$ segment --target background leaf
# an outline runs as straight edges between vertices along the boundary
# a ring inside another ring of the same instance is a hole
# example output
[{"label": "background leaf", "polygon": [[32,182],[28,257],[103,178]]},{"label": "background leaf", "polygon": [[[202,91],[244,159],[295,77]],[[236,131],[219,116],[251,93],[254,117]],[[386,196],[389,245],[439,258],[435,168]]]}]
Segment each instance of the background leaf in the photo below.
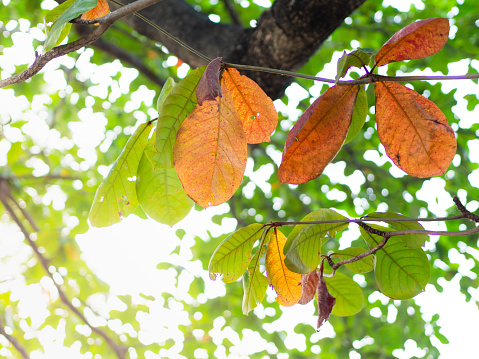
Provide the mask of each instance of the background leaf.
[{"label": "background leaf", "polygon": [[277,126],[278,114],[274,107],[273,102],[255,82],[246,76],[242,75],[235,69],[225,69],[223,77],[231,94],[237,111],[242,121],[246,137],[248,143],[270,142],[270,136]]},{"label": "background leaf", "polygon": [[138,200],[141,207],[149,216],[158,222],[172,226],[181,220],[189,213],[193,206],[194,202],[188,197],[184,191],[180,181],[174,168],[170,169],[161,168],[154,165],[159,154],[154,146],[154,140],[152,137],[146,147],[141,158],[138,169],[136,185]]},{"label": "background leaf", "polygon": [[247,145],[242,125],[228,90],[222,83],[223,97],[219,97],[216,101],[205,101],[202,106],[198,106],[186,119],[178,132],[178,136],[173,149],[173,155],[176,170],[186,192],[195,202],[204,207],[219,205],[229,199],[241,184],[246,165]]},{"label": "background leaf", "polygon": [[286,238],[282,232],[275,228],[270,235],[270,239],[267,248],[265,265],[269,281],[277,294],[276,301],[283,306],[290,306],[296,304],[300,299],[302,295],[302,288],[300,284],[301,278],[301,274],[291,272],[286,266],[284,262],[285,256],[283,253],[283,248],[286,241]]},{"label": "background leaf", "polygon": [[382,66],[389,63],[403,60],[416,59],[420,59],[434,54],[442,48],[448,40],[449,30],[449,20],[444,18],[436,18],[417,21],[407,26],[396,32],[381,48],[375,56],[375,61],[377,66]]},{"label": "background leaf", "polygon": [[242,276],[245,272],[251,260],[251,254],[254,243],[261,238],[264,231],[262,224],[255,223],[236,231],[223,240],[213,253],[210,260],[208,269],[210,274],[210,278],[214,279],[217,274],[221,274],[225,283],[233,282]]},{"label": "background leaf", "polygon": [[376,118],[379,140],[384,146],[387,154],[397,166],[412,176],[422,178],[445,174],[456,152],[456,141],[454,132],[449,125],[445,116],[434,103],[410,89],[398,83],[388,81],[375,83],[376,103]]},{"label": "background leaf", "polygon": [[[410,248],[406,247],[405,242],[399,238],[395,237],[391,237],[383,248],[376,252],[375,271],[375,275],[378,286],[381,292],[390,298],[403,300],[411,298],[425,290],[425,287],[429,280],[430,274],[430,267],[428,259],[424,251],[420,248]],[[382,241],[381,237],[371,234],[360,228],[362,236],[370,247],[375,247]],[[388,230],[388,228],[371,224],[371,227],[381,230]]]},{"label": "background leaf", "polygon": [[344,143],[351,120],[355,101],[359,90],[359,86],[353,86],[335,85],[327,90],[311,107],[314,107],[314,111],[309,118],[309,111],[305,112],[289,132],[284,148],[282,162],[278,171],[279,180],[284,183],[297,184],[305,183],[319,176],[327,165],[332,161]]},{"label": "background leaf", "polygon": [[95,227],[105,227],[120,221],[134,211],[138,204],[136,189],[136,181],[137,171],[142,154],[147,143],[152,124],[149,122],[140,124],[129,140],[107,176],[97,190],[90,212],[89,217],[91,224]]},{"label": "background leaf", "polygon": [[173,147],[176,141],[177,133],[185,118],[192,112],[196,105],[196,87],[206,67],[204,66],[189,72],[171,91],[164,100],[159,109],[159,114],[156,132],[156,140],[155,145],[160,155],[158,159],[158,166],[165,168],[173,168]]},{"label": "background leaf", "polygon": [[358,313],[364,305],[364,297],[360,286],[351,278],[341,273],[337,273],[332,277],[324,277],[329,293],[336,298],[336,303],[333,308],[332,313],[333,315],[342,316],[350,316]]},{"label": "background leaf", "polygon": [[[374,269],[373,256],[371,255],[354,262],[345,264],[346,267],[355,273],[366,273]],[[352,258],[366,251],[365,249],[356,247],[351,247],[341,250],[336,250],[333,254],[334,257],[338,257],[341,261]]]}]

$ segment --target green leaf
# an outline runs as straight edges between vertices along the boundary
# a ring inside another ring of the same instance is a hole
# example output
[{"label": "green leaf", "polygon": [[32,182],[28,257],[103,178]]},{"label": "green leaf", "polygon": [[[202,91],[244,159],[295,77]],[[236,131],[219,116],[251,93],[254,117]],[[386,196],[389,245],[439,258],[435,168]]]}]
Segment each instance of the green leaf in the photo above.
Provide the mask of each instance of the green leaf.
[{"label": "green leaf", "polygon": [[370,49],[361,49],[359,48],[347,54],[346,51],[343,51],[343,55],[338,61],[337,67],[338,71],[336,77],[336,81],[345,76],[348,71],[351,67],[355,67],[360,68],[368,65],[370,61],[372,56],[377,52]]},{"label": "green leaf", "polygon": [[368,111],[367,95],[363,85],[360,85],[360,88],[357,97],[355,105],[353,111],[352,119],[344,144],[349,142],[358,135],[365,122]]},{"label": "green leaf", "polygon": [[[402,300],[411,298],[423,291],[429,280],[430,274],[430,267],[428,259],[424,251],[420,248],[412,248],[406,247],[405,243],[402,239],[395,237],[391,237],[383,248],[376,252],[375,271],[375,275],[378,286],[381,292],[385,295],[393,299],[398,299]],[[360,228],[361,233],[367,244],[371,247],[375,247],[382,241],[382,237],[367,232],[362,228]],[[388,228],[375,225],[370,226],[387,232]]]},{"label": "green leaf", "polygon": [[[260,272],[259,267],[260,261],[265,251],[266,247],[261,243],[256,253],[250,263],[246,272],[243,277],[243,282],[244,292],[242,308],[243,314],[248,315],[248,313],[261,303],[265,296],[268,285],[268,279]],[[261,241],[265,243],[265,240]]]},{"label": "green leaf", "polygon": [[[327,223],[325,224],[316,224],[296,225],[288,237],[283,252],[286,256],[285,263],[288,268],[293,272],[305,274],[310,272],[316,268],[320,261],[320,252],[322,244],[330,238],[328,237],[334,237],[336,233],[345,229],[349,223]],[[347,218],[332,210],[328,209],[319,209],[309,214],[302,219],[301,222],[310,221],[343,220],[347,221]]]},{"label": "green leaf", "polygon": [[95,227],[105,227],[120,221],[134,211],[138,204],[136,189],[136,179],[138,166],[145,147],[148,141],[148,136],[153,125],[149,122],[140,125],[128,141],[125,147],[111,169],[108,175],[97,190],[90,212],[89,217],[91,224]]},{"label": "green leaf", "polygon": [[[407,247],[414,248],[419,248],[423,246],[428,238],[428,236],[424,234],[412,234],[410,235],[401,236],[395,237],[404,241]],[[395,228],[398,230],[424,230],[424,227],[417,221],[401,221],[387,222],[390,226]],[[373,218],[384,219],[410,218],[403,215],[395,213],[387,212],[382,213],[380,212],[376,212],[369,214],[365,217],[371,219]]]},{"label": "green leaf", "polygon": [[[44,52],[48,51],[52,48],[58,43],[58,39],[62,36],[63,29],[69,21],[75,18],[96,6],[99,0],[77,0],[72,2],[70,6],[65,5],[59,10],[52,14],[47,14],[49,20],[57,17],[48,34],[44,44]],[[57,16],[60,12],[62,15]]]},{"label": "green leaf", "polygon": [[[370,255],[358,261],[350,263],[345,264],[346,267],[355,273],[366,273],[374,269],[373,257],[374,256]],[[365,249],[356,247],[350,247],[343,250],[338,250],[333,253],[333,257],[337,257],[341,260],[344,260],[352,258],[366,251]]]},{"label": "green leaf", "polygon": [[139,164],[136,185],[136,189],[139,203],[142,209],[152,218],[158,222],[172,226],[188,215],[194,203],[186,194],[182,186],[175,169],[170,169],[160,168],[154,164],[159,154],[154,146],[154,137],[148,142]]},{"label": "green leaf", "polygon": [[364,297],[360,286],[351,278],[341,273],[337,273],[332,277],[324,277],[329,293],[336,298],[336,302],[331,313],[338,316],[350,316],[358,313],[364,305]]},{"label": "green leaf", "polygon": [[176,140],[176,136],[179,129],[184,120],[193,110],[197,104],[196,95],[196,87],[206,67],[206,66],[201,67],[189,72],[188,75],[177,84],[166,97],[159,108],[159,116],[156,131],[156,141],[155,145],[160,155],[158,159],[157,166],[164,168],[171,168],[174,166],[173,159],[173,147]]},{"label": "green leaf", "polygon": [[60,4],[51,10],[46,13],[45,18],[45,23],[47,24],[51,22],[52,23],[56,22],[58,19],[76,0],[66,0],[66,1]]},{"label": "green leaf", "polygon": [[164,102],[167,97],[176,84],[176,83],[172,77],[169,77],[163,86],[157,101],[157,109],[160,114],[160,110],[161,106]]},{"label": "green leaf", "polygon": [[264,231],[264,225],[256,223],[236,231],[222,241],[213,254],[210,260],[209,267],[210,278],[214,279],[217,273],[223,275],[223,281],[227,283],[235,281],[244,274],[251,260],[251,254],[254,243],[260,238]]}]

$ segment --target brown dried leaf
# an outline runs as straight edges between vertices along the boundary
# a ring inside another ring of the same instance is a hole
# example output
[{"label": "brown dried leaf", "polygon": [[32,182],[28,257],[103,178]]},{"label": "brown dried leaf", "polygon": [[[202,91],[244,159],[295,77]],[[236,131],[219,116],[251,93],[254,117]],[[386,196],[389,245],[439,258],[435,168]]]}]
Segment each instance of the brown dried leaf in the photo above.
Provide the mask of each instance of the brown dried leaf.
[{"label": "brown dried leaf", "polygon": [[336,298],[331,296],[327,288],[326,283],[323,277],[323,273],[321,271],[319,278],[317,288],[318,313],[318,317],[317,330],[319,331],[321,327],[328,319],[336,302]]},{"label": "brown dried leaf", "polygon": [[220,73],[221,67],[221,57],[218,57],[210,62],[207,66],[197,86],[196,93],[198,105],[202,105],[204,101],[215,101],[219,97],[223,97],[221,86],[219,82]]},{"label": "brown dried leaf", "polygon": [[302,296],[298,303],[303,305],[309,303],[313,299],[318,285],[319,277],[317,270],[312,271],[312,272],[302,275],[301,280],[302,292]]}]

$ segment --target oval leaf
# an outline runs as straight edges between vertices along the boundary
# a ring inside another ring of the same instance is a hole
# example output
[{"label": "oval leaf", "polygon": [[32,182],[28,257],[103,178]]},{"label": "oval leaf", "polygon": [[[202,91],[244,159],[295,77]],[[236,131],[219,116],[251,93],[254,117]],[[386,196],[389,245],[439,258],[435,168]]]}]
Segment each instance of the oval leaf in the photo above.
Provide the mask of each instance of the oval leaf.
[{"label": "oval leaf", "polygon": [[156,131],[156,140],[155,145],[160,155],[158,158],[157,166],[164,168],[174,168],[173,157],[173,147],[176,141],[177,133],[185,118],[192,112],[196,105],[196,88],[201,77],[205,69],[205,65],[188,73],[189,74],[175,86],[171,90],[159,107],[159,116]]},{"label": "oval leaf", "polygon": [[412,176],[423,178],[444,174],[452,161],[456,151],[456,141],[454,132],[449,125],[445,116],[436,105],[416,92],[398,83],[390,81],[375,83],[376,103],[376,117],[379,140],[384,146],[387,154],[397,166]]},{"label": "oval leaf", "polygon": [[364,305],[364,297],[360,286],[351,278],[341,273],[337,273],[332,277],[324,277],[325,281],[330,294],[336,298],[336,303],[331,313],[338,316],[350,316],[358,313]]},{"label": "oval leaf", "polygon": [[[366,273],[374,269],[373,256],[371,255],[355,262],[345,264],[346,267],[355,273]],[[366,251],[365,249],[356,247],[350,247],[343,250],[338,250],[333,253],[333,257],[338,257],[341,261],[344,260],[350,259]]]},{"label": "oval leaf", "polygon": [[138,203],[136,188],[136,181],[137,171],[142,154],[147,143],[152,124],[149,122],[140,125],[132,135],[104,181],[98,188],[90,212],[89,217],[91,224],[95,227],[104,227],[119,222],[123,218],[129,215],[137,207]]},{"label": "oval leaf", "polygon": [[[428,259],[424,251],[420,248],[410,248],[406,247],[404,241],[399,238],[391,237],[383,248],[376,252],[375,271],[375,275],[378,286],[381,292],[390,298],[402,300],[411,298],[422,292],[429,281],[430,273],[430,267]],[[369,233],[362,228],[360,228],[362,236],[370,247],[375,247],[382,241],[382,237]],[[388,228],[371,224],[371,227],[381,230],[388,230]]]},{"label": "oval leaf", "polygon": [[152,140],[150,140],[139,163],[136,186],[138,200],[140,205],[146,214],[158,222],[172,226],[184,218],[190,211],[193,206],[193,201],[188,197],[184,191],[180,181],[174,168],[170,169],[161,168],[155,165],[158,154]]},{"label": "oval leaf", "polygon": [[435,18],[418,21],[407,26],[396,32],[382,47],[378,52],[375,57],[376,66],[382,66],[389,63],[403,60],[418,59],[433,55],[441,49],[447,41],[449,33],[449,23],[448,19],[440,18]]},{"label": "oval leaf", "polygon": [[301,278],[301,274],[291,272],[286,266],[284,262],[285,257],[283,253],[283,248],[286,241],[284,234],[275,228],[275,229],[271,235],[267,248],[266,257],[266,269],[270,283],[278,295],[275,301],[284,306],[290,306],[296,304],[300,299],[302,295],[302,288],[300,284]]},{"label": "oval leaf", "polygon": [[251,254],[254,243],[261,238],[264,226],[260,224],[253,224],[236,231],[223,240],[214,252],[210,260],[209,269],[210,278],[215,279],[217,274],[223,275],[223,281],[227,283],[233,282],[242,276],[245,272],[251,260]]},{"label": "oval leaf", "polygon": [[[336,233],[345,229],[349,223],[324,223],[322,224],[316,224],[296,225],[293,230],[289,235],[283,251],[286,256],[285,263],[290,270],[297,273],[308,273],[316,269],[320,261],[320,252],[322,244],[330,237],[334,237]],[[308,214],[301,222],[312,221],[343,220],[347,221],[347,218],[332,210],[328,209],[320,209]]]},{"label": "oval leaf", "polygon": [[273,102],[255,82],[249,78],[240,74],[236,69],[226,69],[223,75],[227,86],[231,94],[237,111],[242,121],[246,137],[248,143],[252,143],[270,142],[270,136],[277,126],[278,114],[274,107]]},{"label": "oval leaf", "polygon": [[307,110],[300,118],[288,134],[283,152],[282,162],[278,171],[279,180],[284,183],[297,184],[305,183],[319,176],[327,165],[333,160],[343,144],[351,122],[354,105],[360,86],[336,85],[329,89],[309,107],[314,108],[313,112]]},{"label": "oval leaf", "polygon": [[185,120],[180,128],[173,152],[174,161],[176,170],[186,192],[194,201],[205,208],[223,203],[232,196],[241,183],[246,166],[247,150],[247,145],[241,121],[236,111],[230,94],[223,81],[223,97],[219,97],[214,101],[205,101],[202,106],[198,106]]}]

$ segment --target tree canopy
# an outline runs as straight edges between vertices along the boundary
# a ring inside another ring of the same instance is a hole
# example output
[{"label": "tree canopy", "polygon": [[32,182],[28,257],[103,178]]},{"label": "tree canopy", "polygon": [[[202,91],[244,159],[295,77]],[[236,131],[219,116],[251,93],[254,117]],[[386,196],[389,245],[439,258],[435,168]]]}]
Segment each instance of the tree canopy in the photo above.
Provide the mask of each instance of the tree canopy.
[{"label": "tree canopy", "polygon": [[0,356],[8,358],[77,358],[231,357],[284,358],[437,357],[448,353],[447,341],[454,337],[444,314],[433,313],[424,300],[456,286],[471,317],[477,316],[479,254],[475,212],[479,207],[477,95],[478,91],[479,17],[472,2],[451,0],[398,2],[369,0],[302,1],[268,0],[165,0],[111,1],[4,0],[0,10],[0,192]]}]

